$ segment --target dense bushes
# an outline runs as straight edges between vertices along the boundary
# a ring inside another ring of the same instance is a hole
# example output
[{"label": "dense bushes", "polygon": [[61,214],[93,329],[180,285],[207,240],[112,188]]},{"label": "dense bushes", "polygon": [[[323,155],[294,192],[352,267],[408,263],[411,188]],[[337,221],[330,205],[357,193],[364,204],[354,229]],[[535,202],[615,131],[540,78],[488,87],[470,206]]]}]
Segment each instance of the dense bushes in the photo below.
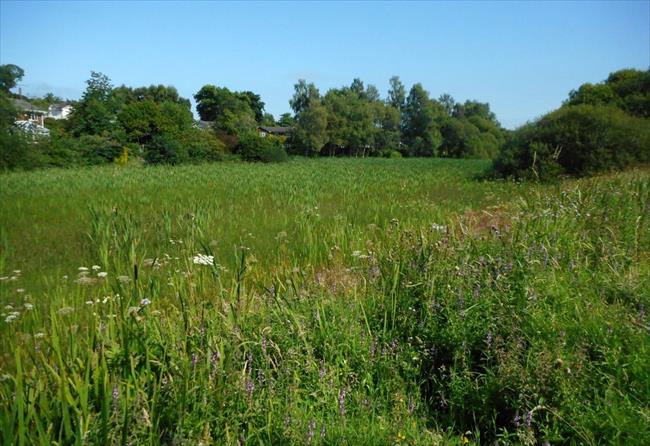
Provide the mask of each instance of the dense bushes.
[{"label": "dense bushes", "polygon": [[236,152],[240,154],[243,160],[249,161],[278,162],[287,161],[288,157],[283,144],[279,138],[271,136],[261,137],[256,134],[251,132],[239,138],[236,148]]},{"label": "dense bushes", "polygon": [[502,149],[494,164],[495,171],[499,176],[548,180],[563,175],[582,176],[650,161],[650,75],[650,71],[623,70],[612,74],[603,84],[586,84],[571,92],[569,99],[562,108],[548,114],[536,121],[523,126],[513,133]]},{"label": "dense bushes", "polygon": [[531,177],[547,180],[563,174],[582,176],[601,171],[626,167],[636,162],[646,162],[650,160],[650,121],[640,118],[633,117],[614,107],[608,106],[577,105],[564,107],[547,115],[538,121],[520,128],[506,144],[495,163],[495,169],[504,176]]},{"label": "dense bushes", "polygon": [[224,146],[214,135],[197,129],[191,129],[179,135],[169,134],[161,134],[153,136],[152,140],[144,147],[144,159],[149,164],[178,164],[188,162],[219,161],[223,158]]}]

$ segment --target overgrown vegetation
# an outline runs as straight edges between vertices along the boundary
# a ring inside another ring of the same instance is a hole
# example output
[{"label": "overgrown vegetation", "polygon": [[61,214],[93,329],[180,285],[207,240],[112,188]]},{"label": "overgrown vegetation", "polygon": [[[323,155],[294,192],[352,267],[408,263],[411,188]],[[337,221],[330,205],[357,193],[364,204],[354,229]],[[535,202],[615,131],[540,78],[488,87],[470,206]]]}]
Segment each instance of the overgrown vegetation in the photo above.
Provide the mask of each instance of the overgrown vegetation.
[{"label": "overgrown vegetation", "polygon": [[647,206],[650,199],[650,178],[646,170],[549,186],[472,180],[490,163],[458,160],[296,160],[282,165],[236,164],[121,169],[110,167],[0,175],[0,302],[3,308],[0,325],[2,444],[64,443],[113,444],[493,444],[645,444],[650,433],[650,322],[646,313],[650,300],[650,234]]}]

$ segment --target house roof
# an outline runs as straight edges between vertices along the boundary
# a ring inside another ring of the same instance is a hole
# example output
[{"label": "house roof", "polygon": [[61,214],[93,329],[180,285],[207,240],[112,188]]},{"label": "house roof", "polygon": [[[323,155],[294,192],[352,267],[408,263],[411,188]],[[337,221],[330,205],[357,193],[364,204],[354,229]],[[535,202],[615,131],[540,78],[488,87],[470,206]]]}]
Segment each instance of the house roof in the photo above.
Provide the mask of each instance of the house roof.
[{"label": "house roof", "polygon": [[36,107],[27,101],[26,101],[22,99],[12,99],[13,103],[15,107],[22,111],[28,111],[34,113],[40,113],[45,114],[46,112],[42,110],[37,109]]},{"label": "house roof", "polygon": [[43,135],[50,135],[50,130],[43,126],[39,125],[35,122],[22,120],[17,120],[19,121],[15,121],[14,125],[18,128],[25,132],[34,134]]},{"label": "house roof", "polygon": [[294,129],[291,127],[267,126],[258,126],[258,130],[259,129],[267,133],[274,134],[285,134],[289,133]]},{"label": "house roof", "polygon": [[72,107],[72,105],[67,103],[54,103],[56,104],[51,104],[49,107],[50,110],[61,110],[65,108],[66,107]]}]

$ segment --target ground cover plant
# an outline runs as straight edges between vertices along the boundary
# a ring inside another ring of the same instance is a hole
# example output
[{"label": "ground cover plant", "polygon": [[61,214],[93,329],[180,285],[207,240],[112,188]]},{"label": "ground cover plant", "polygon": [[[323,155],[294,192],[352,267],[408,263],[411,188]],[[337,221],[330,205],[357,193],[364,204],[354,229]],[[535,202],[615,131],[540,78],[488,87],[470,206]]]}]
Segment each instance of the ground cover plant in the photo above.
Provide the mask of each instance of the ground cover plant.
[{"label": "ground cover plant", "polygon": [[194,166],[100,167],[0,175],[0,367],[1,443],[7,444],[470,444],[644,444],[650,435],[650,322],[645,312],[650,304],[650,176],[646,169],[548,185],[478,180],[490,164],[482,161],[426,159],[321,159],[272,164],[222,163]]}]

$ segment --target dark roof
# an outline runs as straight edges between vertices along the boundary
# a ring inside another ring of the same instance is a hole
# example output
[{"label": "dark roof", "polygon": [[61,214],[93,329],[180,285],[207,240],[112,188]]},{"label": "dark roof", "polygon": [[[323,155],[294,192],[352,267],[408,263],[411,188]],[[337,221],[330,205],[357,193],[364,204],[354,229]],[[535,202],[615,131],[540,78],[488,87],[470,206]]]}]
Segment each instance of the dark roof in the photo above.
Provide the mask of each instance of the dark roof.
[{"label": "dark roof", "polygon": [[22,99],[12,99],[13,103],[15,107],[22,111],[28,111],[36,113],[46,113],[45,111],[37,109],[37,108],[27,101],[26,101]]},{"label": "dark roof", "polygon": [[262,126],[258,126],[258,130],[259,129],[267,133],[274,134],[285,134],[289,133],[294,129],[291,127],[286,127]]}]

